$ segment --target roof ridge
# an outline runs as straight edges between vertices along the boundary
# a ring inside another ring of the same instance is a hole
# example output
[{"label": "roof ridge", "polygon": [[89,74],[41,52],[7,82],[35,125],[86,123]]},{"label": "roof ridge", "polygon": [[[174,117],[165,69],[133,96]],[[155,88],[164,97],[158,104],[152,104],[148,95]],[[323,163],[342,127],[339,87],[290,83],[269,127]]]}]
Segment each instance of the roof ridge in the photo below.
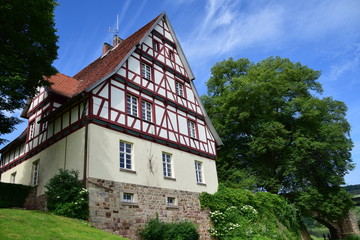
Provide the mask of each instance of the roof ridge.
[{"label": "roof ridge", "polygon": [[113,72],[132,49],[141,41],[158,19],[164,15],[164,12],[159,15],[146,24],[141,28],[132,34],[124,40],[115,48],[108,52],[105,56],[101,56],[96,59],[88,65],[72,77],[80,82],[75,93],[75,95],[82,92]]}]

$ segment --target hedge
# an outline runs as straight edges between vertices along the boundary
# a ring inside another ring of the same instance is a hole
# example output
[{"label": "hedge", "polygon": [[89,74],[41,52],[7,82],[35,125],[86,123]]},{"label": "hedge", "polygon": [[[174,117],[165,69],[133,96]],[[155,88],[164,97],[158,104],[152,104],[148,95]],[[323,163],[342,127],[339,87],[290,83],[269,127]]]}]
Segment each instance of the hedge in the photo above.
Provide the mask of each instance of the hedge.
[{"label": "hedge", "polygon": [[29,193],[29,192],[32,188],[31,186],[27,186],[19,184],[4,183],[0,182],[0,208],[12,208],[14,207],[23,208],[25,200]]}]

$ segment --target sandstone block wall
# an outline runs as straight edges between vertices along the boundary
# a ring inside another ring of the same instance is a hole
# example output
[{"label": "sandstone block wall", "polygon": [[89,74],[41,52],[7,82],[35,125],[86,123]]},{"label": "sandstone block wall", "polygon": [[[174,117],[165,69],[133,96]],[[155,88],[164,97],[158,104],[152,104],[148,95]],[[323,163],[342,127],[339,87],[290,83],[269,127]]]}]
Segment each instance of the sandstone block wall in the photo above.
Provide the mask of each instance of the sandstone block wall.
[{"label": "sandstone block wall", "polygon": [[30,210],[40,210],[47,211],[47,196],[44,194],[37,196],[37,187],[33,187],[33,189],[31,189],[24,203],[24,208]]},{"label": "sandstone block wall", "polygon": [[[198,231],[201,236],[201,240],[205,240],[212,239],[208,232],[211,223],[208,212],[200,209],[199,193],[153,187],[104,180],[92,178],[88,179],[89,200],[90,218],[93,225],[97,228],[135,240],[140,240],[139,231],[144,228],[147,222],[158,214],[159,219],[167,222],[188,220],[198,226]],[[122,193],[129,193],[134,195],[134,202],[130,203],[126,203],[122,201]],[[167,197],[175,198],[176,202],[175,206],[167,205]]]}]

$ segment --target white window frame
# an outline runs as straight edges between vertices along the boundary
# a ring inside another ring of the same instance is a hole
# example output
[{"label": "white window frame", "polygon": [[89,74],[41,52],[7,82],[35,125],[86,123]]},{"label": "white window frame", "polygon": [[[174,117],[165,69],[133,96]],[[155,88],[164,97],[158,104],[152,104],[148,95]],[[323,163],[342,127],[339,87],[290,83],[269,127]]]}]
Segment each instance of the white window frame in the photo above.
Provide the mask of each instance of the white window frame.
[{"label": "white window frame", "polygon": [[184,86],[181,82],[177,81],[176,81],[175,85],[176,89],[176,94],[181,97],[184,97]]},{"label": "white window frame", "polygon": [[169,51],[169,59],[173,61],[175,60],[175,58],[174,51],[170,50]]},{"label": "white window frame", "polygon": [[196,129],[196,123],[194,121],[188,120],[188,126],[189,136],[192,138],[197,138]]},{"label": "white window frame", "polygon": [[119,145],[119,163],[120,169],[133,170],[134,166],[133,165],[133,144],[125,141],[120,140]]},{"label": "white window frame", "polygon": [[15,184],[16,182],[16,173],[18,172],[13,172],[10,176],[10,183]]},{"label": "white window frame", "polygon": [[151,122],[152,120],[152,104],[146,101],[142,101],[142,118],[143,120]]},{"label": "white window frame", "polygon": [[134,193],[123,192],[121,201],[125,203],[133,203],[134,201]]},{"label": "white window frame", "polygon": [[143,62],[142,65],[142,77],[148,80],[151,80],[151,66],[150,66],[147,64]]},{"label": "white window frame", "polygon": [[132,116],[137,117],[138,115],[138,98],[134,96],[130,95],[127,95],[127,113]]},{"label": "white window frame", "polygon": [[171,196],[167,196],[166,199],[166,205],[171,206],[177,206],[177,201],[176,197]]},{"label": "white window frame", "polygon": [[37,186],[38,185],[39,177],[39,160],[34,162],[33,163],[33,167],[32,171],[33,173],[33,177],[32,182],[33,186]]},{"label": "white window frame", "polygon": [[29,125],[29,140],[33,138],[34,137],[35,129],[35,121],[32,121]]},{"label": "white window frame", "polygon": [[[48,121],[46,121],[42,123],[42,131],[45,131],[47,129],[48,125]],[[49,115],[49,111],[45,111],[47,112],[44,112],[43,117],[44,118]]]},{"label": "white window frame", "polygon": [[160,51],[159,42],[155,40],[153,40],[153,49],[155,52],[159,52]]},{"label": "white window frame", "polygon": [[204,183],[203,170],[202,162],[199,161],[195,161],[195,167],[196,179],[197,183]]},{"label": "white window frame", "polygon": [[171,178],[173,178],[173,174],[172,169],[173,169],[172,164],[172,154],[166,152],[162,152],[162,157],[163,169],[163,173],[164,177]]}]

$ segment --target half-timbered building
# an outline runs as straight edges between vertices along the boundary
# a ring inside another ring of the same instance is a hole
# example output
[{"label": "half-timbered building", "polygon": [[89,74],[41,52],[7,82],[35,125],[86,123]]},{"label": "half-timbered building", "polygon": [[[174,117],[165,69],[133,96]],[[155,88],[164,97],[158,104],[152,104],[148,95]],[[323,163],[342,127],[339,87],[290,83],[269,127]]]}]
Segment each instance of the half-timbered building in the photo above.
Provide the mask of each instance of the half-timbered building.
[{"label": "half-timbered building", "polygon": [[27,104],[21,115],[28,120],[28,127],[20,136],[1,150],[1,181],[37,186],[37,194],[40,198],[44,193],[44,185],[61,168],[78,170],[89,191],[91,220],[95,226],[137,240],[137,229],[157,214],[162,218],[168,220],[191,220],[199,225],[205,239],[207,226],[206,214],[201,211],[197,197],[200,192],[217,192],[218,183],[215,163],[217,146],[222,144],[204,109],[193,83],[194,77],[183,51],[166,14],[163,13],[124,40],[115,35],[113,44],[104,44],[103,53],[100,57],[72,77],[59,73],[49,78],[52,86],[39,89],[38,94]]}]

